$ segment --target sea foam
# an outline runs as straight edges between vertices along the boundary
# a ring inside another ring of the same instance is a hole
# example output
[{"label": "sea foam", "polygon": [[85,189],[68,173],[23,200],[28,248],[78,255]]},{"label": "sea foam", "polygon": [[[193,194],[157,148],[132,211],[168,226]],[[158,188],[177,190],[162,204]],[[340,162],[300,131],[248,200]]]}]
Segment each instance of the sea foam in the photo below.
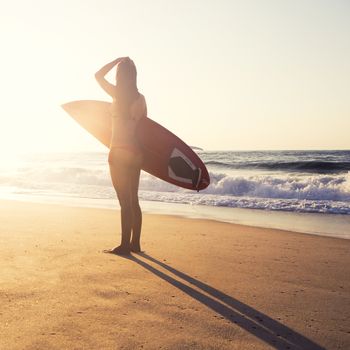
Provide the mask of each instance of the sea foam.
[{"label": "sea foam", "polygon": [[[208,165],[211,181],[210,187],[199,193],[180,188],[156,178],[146,173],[142,173],[140,181],[140,198],[145,200],[243,208],[277,210],[310,212],[350,214],[350,172],[335,170],[331,172],[322,172],[274,170],[250,170],[245,167],[233,169],[246,160],[246,164],[259,162],[261,164],[271,163],[271,159],[278,156],[270,153],[258,152],[252,154],[245,152],[217,152],[215,153],[202,153],[201,156]],[[115,200],[115,193],[111,183],[107,162],[106,154],[99,153],[67,154],[33,156],[25,158],[14,167],[2,168],[0,174],[0,192],[7,192],[35,195],[48,195],[87,198],[111,199]],[[289,152],[284,155],[278,154],[279,159],[275,163],[289,162],[298,156],[319,161],[322,155],[328,161],[335,162],[336,154],[327,155],[308,153],[299,154]],[[344,152],[340,154],[342,166],[347,163],[348,154]],[[214,159],[219,160],[214,165]]]}]

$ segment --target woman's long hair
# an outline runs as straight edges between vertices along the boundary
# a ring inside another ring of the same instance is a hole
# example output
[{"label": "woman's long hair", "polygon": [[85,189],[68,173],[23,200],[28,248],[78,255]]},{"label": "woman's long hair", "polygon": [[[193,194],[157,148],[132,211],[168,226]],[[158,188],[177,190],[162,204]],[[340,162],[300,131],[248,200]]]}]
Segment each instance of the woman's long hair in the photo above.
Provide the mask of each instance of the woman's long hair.
[{"label": "woman's long hair", "polygon": [[133,101],[134,101],[139,97],[139,93],[137,87],[137,74],[136,67],[133,61],[129,58],[126,58],[117,64],[116,81],[116,102],[118,110],[118,114],[122,117],[129,118],[130,116],[130,107]]}]

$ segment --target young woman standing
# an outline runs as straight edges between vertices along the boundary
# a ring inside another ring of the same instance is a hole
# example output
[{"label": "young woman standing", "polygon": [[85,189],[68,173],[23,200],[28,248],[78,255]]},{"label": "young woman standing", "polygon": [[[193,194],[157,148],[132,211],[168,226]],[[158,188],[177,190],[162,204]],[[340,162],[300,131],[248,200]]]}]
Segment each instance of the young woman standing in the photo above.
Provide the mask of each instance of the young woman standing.
[{"label": "young woman standing", "polygon": [[[147,117],[147,110],[145,98],[138,90],[137,85],[137,72],[134,62],[128,57],[121,57],[103,66],[95,75],[97,81],[104,90],[108,94],[112,97],[111,113],[112,125],[112,135],[108,160],[112,182],[120,204],[121,210],[121,226],[122,234],[121,244],[109,252],[121,255],[130,254],[130,251],[137,252],[141,252],[140,240],[142,221],[142,212],[139,204],[138,193],[140,174],[143,159],[141,149],[135,136],[135,130],[140,119]],[[116,85],[109,83],[105,78],[106,74],[116,66]]]}]

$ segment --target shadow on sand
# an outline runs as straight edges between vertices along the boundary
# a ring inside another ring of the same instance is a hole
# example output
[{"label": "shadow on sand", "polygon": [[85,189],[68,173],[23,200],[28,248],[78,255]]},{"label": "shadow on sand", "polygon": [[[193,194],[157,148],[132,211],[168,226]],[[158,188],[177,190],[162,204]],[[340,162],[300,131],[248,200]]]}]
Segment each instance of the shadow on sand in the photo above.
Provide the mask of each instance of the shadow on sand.
[{"label": "shadow on sand", "polygon": [[[268,344],[275,349],[289,349],[326,350],[308,338],[266,315],[230,296],[156,259],[144,253],[140,253],[138,257],[134,255],[128,258],[170,284],[206,306],[215,312]],[[155,264],[168,271],[179,278],[188,283],[186,284],[159,270],[147,262],[147,260]],[[196,287],[196,289],[188,285],[189,284]]]}]

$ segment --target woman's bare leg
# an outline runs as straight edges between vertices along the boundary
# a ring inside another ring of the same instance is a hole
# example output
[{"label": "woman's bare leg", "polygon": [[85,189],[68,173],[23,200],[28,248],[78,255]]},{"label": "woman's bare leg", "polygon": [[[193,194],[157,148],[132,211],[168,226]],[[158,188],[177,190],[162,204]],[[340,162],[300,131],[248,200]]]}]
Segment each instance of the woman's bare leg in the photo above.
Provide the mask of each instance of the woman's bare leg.
[{"label": "woman's bare leg", "polygon": [[117,194],[121,209],[121,233],[122,237],[121,241],[121,245],[113,249],[112,253],[113,252],[117,254],[128,254],[130,251],[130,242],[132,226],[133,219],[132,204],[131,190],[130,169],[124,165],[119,166],[110,161],[110,172],[113,185]]},{"label": "woman's bare leg", "polygon": [[131,186],[131,195],[132,211],[133,215],[132,220],[132,229],[131,250],[134,252],[141,252],[140,239],[142,223],[142,212],[139,203],[138,192],[140,176],[140,168],[134,168],[130,174]]}]

